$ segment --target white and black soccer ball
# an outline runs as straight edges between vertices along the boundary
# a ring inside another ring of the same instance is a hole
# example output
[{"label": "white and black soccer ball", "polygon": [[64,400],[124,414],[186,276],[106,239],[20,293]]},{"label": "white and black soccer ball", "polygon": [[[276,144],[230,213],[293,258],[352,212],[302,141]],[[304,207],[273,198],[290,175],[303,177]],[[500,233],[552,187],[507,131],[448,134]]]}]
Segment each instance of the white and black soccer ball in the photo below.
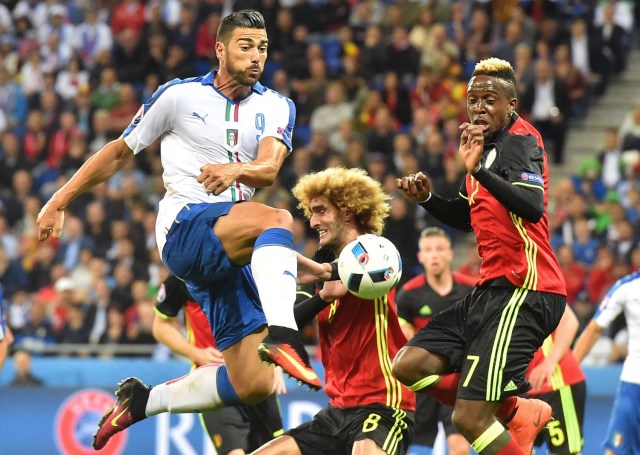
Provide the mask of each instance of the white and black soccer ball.
[{"label": "white and black soccer ball", "polygon": [[386,238],[373,234],[364,234],[347,244],[340,254],[338,260],[338,270],[340,278],[343,283],[351,293],[361,298],[370,300],[382,297],[397,285],[402,275],[402,263],[400,255],[394,244]]}]

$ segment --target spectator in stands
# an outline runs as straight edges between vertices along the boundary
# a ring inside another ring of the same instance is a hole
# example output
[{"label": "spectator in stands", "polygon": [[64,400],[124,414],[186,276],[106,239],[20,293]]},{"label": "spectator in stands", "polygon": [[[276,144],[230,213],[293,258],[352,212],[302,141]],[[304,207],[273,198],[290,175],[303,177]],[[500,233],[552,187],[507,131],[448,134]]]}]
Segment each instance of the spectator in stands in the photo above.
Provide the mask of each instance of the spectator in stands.
[{"label": "spectator in stands", "polygon": [[211,67],[217,65],[217,58],[215,54],[215,44],[217,40],[217,30],[221,20],[221,16],[219,12],[211,12],[207,17],[206,21],[200,24],[197,32],[195,46],[196,60],[196,70],[198,74],[203,74],[209,71]]},{"label": "spectator in stands", "polygon": [[129,124],[140,107],[140,103],[133,85],[129,83],[124,83],[120,85],[119,92],[119,100],[118,104],[109,110],[109,132],[113,134],[117,131],[123,131]]},{"label": "spectator in stands", "polygon": [[[114,48],[112,52],[112,61],[117,73],[117,80],[121,83],[126,83],[139,84],[143,83],[147,72],[147,65],[152,64],[146,44],[141,41],[139,32],[131,28],[125,28],[117,34]],[[154,35],[157,36],[162,39],[159,35]]]},{"label": "spectator in stands", "polygon": [[552,63],[545,59],[539,59],[535,65],[535,79],[521,99],[522,110],[529,114],[532,124],[541,134],[545,143],[545,147],[549,150],[555,164],[562,164],[564,160],[564,146],[571,106],[567,88],[564,83],[554,76]]},{"label": "spectator in stands", "polygon": [[115,283],[116,284],[112,287],[110,296],[111,304],[117,307],[122,312],[126,311],[133,303],[133,298],[131,294],[131,290],[134,278],[133,272],[130,266],[126,264],[117,264],[112,272]]},{"label": "spectator in stands", "polygon": [[389,110],[389,113],[403,126],[408,127],[412,119],[412,113],[408,90],[402,85],[397,72],[394,69],[385,73],[383,81],[383,86],[381,92],[382,100]]},{"label": "spectator in stands", "polygon": [[602,44],[598,39],[597,35],[588,33],[587,26],[585,20],[581,18],[575,18],[572,22],[570,28],[570,35],[568,39],[568,44],[571,49],[571,54],[573,63],[584,76],[593,88],[596,95],[602,95],[606,90],[609,80],[611,70],[604,57]]},{"label": "spectator in stands", "polygon": [[585,78],[571,60],[569,47],[565,44],[558,45],[554,51],[555,69],[555,77],[565,85],[568,91],[568,96],[571,103],[570,116],[579,118],[583,117],[586,113],[588,99],[587,98],[587,82]]},{"label": "spectator in stands", "polygon": [[622,146],[622,151],[633,150],[640,150],[640,107],[637,107],[630,112],[626,114],[620,127],[618,133]]},{"label": "spectator in stands", "polygon": [[[601,242],[592,235],[592,230],[587,219],[582,217],[574,218],[572,225],[573,229],[572,236],[572,240],[571,244],[575,260],[589,269],[594,265],[598,257],[598,250],[601,246]],[[580,199],[577,196],[574,200]]]},{"label": "spectator in stands", "polygon": [[391,32],[390,41],[386,48],[386,56],[384,64],[384,71],[396,71],[401,84],[407,86],[413,83],[418,72],[420,64],[420,55],[410,42],[407,31],[404,27],[396,26]]},{"label": "spectator in stands", "polygon": [[112,11],[111,18],[111,28],[113,35],[117,35],[122,31],[128,28],[132,30],[137,36],[141,33],[145,23],[145,4],[138,0],[120,0]]},{"label": "spectator in stands", "polygon": [[618,74],[626,68],[626,49],[628,39],[627,32],[619,25],[615,23],[615,2],[605,2],[602,8],[602,13],[603,23],[595,28],[594,33],[598,40],[603,46],[602,50],[606,63],[611,66],[613,73]]},{"label": "spectator in stands", "polygon": [[80,257],[81,250],[86,248],[90,250],[93,248],[93,243],[90,238],[85,235],[84,228],[81,218],[70,216],[66,219],[67,227],[65,233],[61,238],[56,254],[57,259],[64,265],[67,270],[71,271],[78,265]]},{"label": "spectator in stands", "polygon": [[116,71],[111,67],[104,67],[100,73],[100,84],[92,92],[91,98],[92,104],[95,108],[102,108],[109,109],[118,105],[120,94],[120,82],[119,84]]},{"label": "spectator in stands", "polygon": [[146,15],[145,23],[142,29],[141,36],[141,42],[148,42],[152,35],[157,35],[162,36],[167,41],[171,36],[171,30],[167,22],[163,16],[163,4],[158,1],[153,1],[148,4]]},{"label": "spectator in stands", "polygon": [[49,141],[48,152],[46,158],[46,163],[50,170],[54,170],[59,169],[62,160],[69,151],[71,139],[80,135],[81,133],[77,125],[75,113],[70,110],[64,110],[60,115],[59,127],[51,136]]},{"label": "spectator in stands", "polygon": [[595,261],[587,277],[587,289],[591,303],[600,301],[606,290],[616,281],[615,270],[616,262],[614,253],[603,245],[598,248]]},{"label": "spectator in stands", "polygon": [[312,131],[321,131],[329,137],[337,131],[340,124],[347,121],[353,117],[353,105],[346,100],[344,90],[342,84],[337,81],[327,85],[325,92],[325,103],[321,105],[313,111],[310,120],[309,125]]},{"label": "spectator in stands", "polygon": [[387,67],[387,53],[389,50],[384,44],[382,32],[380,26],[376,24],[372,24],[365,29],[364,42],[360,50],[360,63],[363,70],[363,74],[366,79],[374,83],[380,83],[382,78],[383,73]]},{"label": "spectator in stands", "polygon": [[12,259],[7,256],[4,246],[0,244],[0,283],[4,291],[4,295],[8,297],[12,296],[17,292],[25,288],[28,281],[28,278],[22,264],[22,258],[16,258]]},{"label": "spectator in stands", "polygon": [[[117,306],[111,305],[107,307],[106,321],[106,329],[99,338],[99,344],[110,346],[126,343],[126,330],[124,314]],[[113,352],[108,349],[101,350],[100,358],[109,357],[113,356]]]},{"label": "spectator in stands", "polygon": [[26,160],[24,149],[21,144],[18,136],[13,131],[8,131],[0,135],[0,192],[3,192],[11,188],[13,176],[17,170],[29,168],[29,165]]},{"label": "spectator in stands", "polygon": [[602,168],[602,181],[607,189],[611,189],[615,188],[622,178],[622,169],[621,152],[619,147],[618,134],[618,129],[614,127],[610,127],[606,129],[604,137],[604,143],[602,149],[597,156]]},{"label": "spectator in stands", "polygon": [[8,127],[14,129],[20,136],[24,131],[24,124],[27,114],[27,99],[20,85],[12,80],[12,76],[4,66],[0,66],[0,110],[5,114]]},{"label": "spectator in stands", "polygon": [[171,37],[171,44],[181,46],[190,62],[193,61],[193,57],[195,54],[195,46],[198,32],[193,10],[190,6],[182,5],[179,15],[179,20],[173,29],[173,33]]},{"label": "spectator in stands", "polygon": [[57,74],[55,86],[55,90],[62,98],[66,102],[75,97],[77,94],[81,86],[88,84],[89,76],[87,72],[82,69],[79,58],[73,56],[68,60],[66,67]]},{"label": "spectator in stands", "polygon": [[45,384],[43,381],[32,373],[32,364],[30,351],[20,349],[13,354],[13,360],[15,371],[15,375],[10,384],[13,387],[39,387]]},{"label": "spectator in stands", "polygon": [[35,295],[29,310],[29,315],[28,320],[24,326],[15,332],[15,345],[17,349],[27,349],[42,353],[47,345],[55,344],[55,336],[47,310],[47,304],[40,295]]},{"label": "spectator in stands", "polygon": [[631,256],[633,249],[637,246],[638,241],[634,232],[634,228],[631,222],[625,218],[622,218],[613,223],[608,234],[607,242],[607,246],[614,254],[617,260],[629,264],[631,263]]},{"label": "spectator in stands", "polygon": [[23,63],[19,73],[21,83],[20,85],[24,94],[28,99],[32,99],[41,91],[43,84],[44,67],[41,54],[37,45],[29,47],[27,51],[27,56],[23,59]]},{"label": "spectator in stands", "polygon": [[110,27],[99,20],[96,8],[86,8],[84,11],[84,21],[79,24],[76,28],[76,35],[74,42],[76,46],[76,50],[82,60],[84,66],[92,69],[99,54],[106,51],[110,52],[113,44],[113,39]]},{"label": "spectator in stands", "polygon": [[578,295],[585,290],[586,280],[586,271],[584,266],[579,262],[575,260],[572,247],[568,245],[562,245],[556,249],[556,254],[566,282],[567,290],[567,303],[571,305],[578,299]]}]

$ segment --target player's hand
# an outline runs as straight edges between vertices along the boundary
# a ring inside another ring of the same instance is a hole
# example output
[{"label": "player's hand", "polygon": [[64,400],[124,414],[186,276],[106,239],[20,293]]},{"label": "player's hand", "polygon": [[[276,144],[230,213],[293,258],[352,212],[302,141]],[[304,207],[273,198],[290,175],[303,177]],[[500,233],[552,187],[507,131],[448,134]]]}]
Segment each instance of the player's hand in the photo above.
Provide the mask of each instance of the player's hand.
[{"label": "player's hand", "polygon": [[306,257],[300,253],[296,253],[297,257],[297,263],[298,267],[297,274],[297,284],[302,285],[307,285],[312,284],[318,281],[327,281],[331,276],[331,266],[327,263],[319,263]]},{"label": "player's hand", "polygon": [[224,164],[208,164],[201,167],[200,174],[197,178],[197,181],[202,184],[206,191],[215,195],[218,196],[234,184],[240,172],[239,163],[226,163]]},{"label": "player's hand", "polygon": [[274,383],[272,393],[279,394],[286,394],[287,392],[286,384],[284,378],[282,368],[277,365],[274,369]]},{"label": "player's hand", "polygon": [[422,172],[418,172],[417,174],[411,174],[411,175],[396,179],[396,184],[397,188],[401,189],[408,198],[418,203],[423,202],[430,196],[431,184],[426,175]]},{"label": "player's hand", "polygon": [[212,347],[205,348],[197,348],[191,360],[196,363],[200,365],[213,364],[220,364],[224,363],[224,359],[220,351]]},{"label": "player's hand", "polygon": [[556,365],[545,361],[533,368],[528,379],[531,384],[533,390],[539,389],[545,385],[551,384],[551,377]]},{"label": "player's hand", "polygon": [[51,237],[56,238],[60,238],[64,221],[64,209],[58,208],[53,199],[50,199],[40,211],[35,222],[38,226],[38,239],[41,241],[45,241]]},{"label": "player's hand", "polygon": [[469,123],[464,123],[459,127],[462,131],[459,148],[459,155],[466,168],[469,173],[474,173],[479,166],[483,151],[484,141],[484,133],[488,125],[476,125]]},{"label": "player's hand", "polygon": [[331,302],[336,300],[346,295],[348,291],[345,285],[339,280],[335,281],[329,281],[324,283],[323,288],[319,292],[320,298],[327,302]]}]

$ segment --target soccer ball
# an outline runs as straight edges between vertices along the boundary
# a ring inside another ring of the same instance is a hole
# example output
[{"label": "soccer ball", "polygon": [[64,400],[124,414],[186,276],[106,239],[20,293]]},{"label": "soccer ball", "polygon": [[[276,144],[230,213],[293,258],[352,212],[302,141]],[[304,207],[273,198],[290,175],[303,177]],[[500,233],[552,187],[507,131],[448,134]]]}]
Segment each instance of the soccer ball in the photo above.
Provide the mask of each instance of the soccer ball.
[{"label": "soccer ball", "polygon": [[341,280],[350,292],[360,298],[371,300],[382,297],[395,287],[401,278],[402,270],[402,263],[400,255],[394,244],[386,238],[373,234],[364,234],[347,244],[340,254],[338,260],[338,271]]}]

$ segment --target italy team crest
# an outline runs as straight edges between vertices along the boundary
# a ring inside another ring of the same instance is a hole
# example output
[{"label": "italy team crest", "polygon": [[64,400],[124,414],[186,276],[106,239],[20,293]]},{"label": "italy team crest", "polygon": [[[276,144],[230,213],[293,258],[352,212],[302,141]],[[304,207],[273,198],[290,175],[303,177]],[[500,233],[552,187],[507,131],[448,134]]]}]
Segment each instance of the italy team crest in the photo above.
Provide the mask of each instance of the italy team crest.
[{"label": "italy team crest", "polygon": [[227,129],[226,132],[226,141],[228,146],[232,148],[236,146],[238,143],[239,134],[238,129]]}]

